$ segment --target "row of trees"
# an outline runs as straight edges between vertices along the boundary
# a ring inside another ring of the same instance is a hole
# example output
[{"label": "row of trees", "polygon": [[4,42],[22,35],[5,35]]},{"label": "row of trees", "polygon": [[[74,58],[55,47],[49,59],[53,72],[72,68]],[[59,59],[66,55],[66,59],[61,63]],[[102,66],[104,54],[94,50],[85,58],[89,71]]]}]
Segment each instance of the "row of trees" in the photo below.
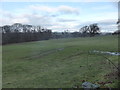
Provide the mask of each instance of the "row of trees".
[{"label": "row of trees", "polygon": [[59,33],[57,32],[52,33],[52,38],[63,38],[76,37],[84,37],[88,36],[92,37],[93,36],[101,34],[100,33],[100,29],[96,23],[94,24],[92,24],[87,26],[83,26],[79,31],[80,32],[68,32],[70,31],[66,30],[65,31],[60,33],[59,31]]},{"label": "row of trees", "polygon": [[0,31],[2,31],[2,44],[16,43],[23,42],[37,41],[40,40],[49,40],[47,39],[51,38],[52,32],[51,30],[42,28],[41,26],[26,25],[23,25],[19,23],[16,23],[14,24],[10,26],[11,25],[7,25],[0,27]]},{"label": "row of trees", "polygon": [[0,31],[2,31],[2,44],[16,43],[25,42],[36,41],[43,40],[47,40],[51,38],[62,38],[77,37],[84,37],[89,36],[91,37],[96,35],[100,33],[100,30],[97,24],[93,24],[86,26],[82,27],[79,31],[80,32],[68,32],[70,31],[66,30],[65,31],[60,33],[56,32],[53,32],[52,34],[52,30],[47,29],[43,28],[40,26],[26,25],[18,23],[16,23],[12,25],[7,25],[0,27]]}]

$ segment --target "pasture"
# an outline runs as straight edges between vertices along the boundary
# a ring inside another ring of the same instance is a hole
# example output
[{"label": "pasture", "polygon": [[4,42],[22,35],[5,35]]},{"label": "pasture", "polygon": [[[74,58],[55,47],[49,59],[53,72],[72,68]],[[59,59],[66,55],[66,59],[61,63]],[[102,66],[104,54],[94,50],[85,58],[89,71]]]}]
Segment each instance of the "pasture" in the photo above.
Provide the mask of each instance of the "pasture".
[{"label": "pasture", "polygon": [[[95,50],[103,51],[118,52],[118,36],[113,36],[109,35],[111,36],[101,36],[93,37],[77,38],[57,39],[53,39],[49,40],[32,42],[21,43],[5,45],[1,48],[3,49],[2,54],[2,70],[3,80],[2,84],[3,88],[54,88],[65,88],[80,87],[81,89],[82,81],[86,81],[98,84],[102,87],[114,87],[112,88],[118,87],[118,78],[116,74],[116,68],[105,58],[100,54],[92,53],[89,52]],[[118,62],[118,56],[107,55],[103,55],[108,58],[117,66]]]}]

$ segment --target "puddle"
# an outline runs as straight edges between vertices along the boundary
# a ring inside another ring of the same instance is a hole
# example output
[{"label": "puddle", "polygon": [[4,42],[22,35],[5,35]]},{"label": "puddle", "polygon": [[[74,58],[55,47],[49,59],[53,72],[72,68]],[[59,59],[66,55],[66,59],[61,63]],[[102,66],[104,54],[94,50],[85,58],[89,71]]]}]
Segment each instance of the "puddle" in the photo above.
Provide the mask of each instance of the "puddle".
[{"label": "puddle", "polygon": [[114,52],[102,51],[93,50],[92,52],[95,53],[107,54],[111,55],[118,56],[120,55],[120,53],[116,52]]}]

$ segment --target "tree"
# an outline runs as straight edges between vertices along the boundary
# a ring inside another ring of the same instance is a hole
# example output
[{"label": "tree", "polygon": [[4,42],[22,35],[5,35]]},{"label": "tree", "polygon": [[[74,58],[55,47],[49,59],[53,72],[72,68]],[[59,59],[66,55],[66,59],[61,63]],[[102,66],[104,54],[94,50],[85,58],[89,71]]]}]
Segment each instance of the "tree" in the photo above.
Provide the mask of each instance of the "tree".
[{"label": "tree", "polygon": [[9,25],[6,25],[2,27],[2,43],[6,44],[4,43],[10,43],[11,41],[11,30]]},{"label": "tree", "polygon": [[120,19],[118,19],[117,24],[119,24],[120,23]]},{"label": "tree", "polygon": [[95,35],[100,33],[100,29],[97,24],[91,24],[89,27],[89,32],[90,36],[95,36]]},{"label": "tree", "polygon": [[48,29],[42,29],[41,26],[37,26],[29,25],[25,24],[27,25],[23,25],[19,23],[16,23],[12,25],[10,26],[11,25],[7,25],[0,27],[0,30],[2,34],[2,44],[16,43],[23,42],[37,41],[40,40],[46,40],[50,39],[52,34],[52,30]]},{"label": "tree", "polygon": [[89,32],[89,26],[85,26],[81,28],[79,32],[83,33],[82,34],[82,36],[88,36],[89,34],[88,30]]},{"label": "tree", "polygon": [[83,36],[89,36],[87,35],[91,36],[95,36],[95,35],[100,33],[100,29],[96,23],[94,24],[90,24],[92,25],[82,27],[80,30],[81,33],[82,31]]},{"label": "tree", "polygon": [[10,33],[11,31],[10,30],[10,26],[8,25],[3,26],[3,29],[2,29],[4,33]]},{"label": "tree", "polygon": [[82,34],[78,32],[74,32],[70,34],[72,34],[72,37],[80,37],[80,34]]},{"label": "tree", "polygon": [[120,30],[120,20],[119,18],[117,22],[118,26],[118,30]]},{"label": "tree", "polygon": [[120,34],[120,20],[119,18],[116,24],[118,24],[118,30],[112,33],[112,35],[115,35]]}]

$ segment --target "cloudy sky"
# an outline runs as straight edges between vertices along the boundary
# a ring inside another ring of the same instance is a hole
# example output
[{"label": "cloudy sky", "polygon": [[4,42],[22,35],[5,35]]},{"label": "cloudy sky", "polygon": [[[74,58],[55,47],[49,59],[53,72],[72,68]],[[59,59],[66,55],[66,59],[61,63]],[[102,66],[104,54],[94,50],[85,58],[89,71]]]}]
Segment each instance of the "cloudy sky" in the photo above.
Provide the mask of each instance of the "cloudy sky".
[{"label": "cloudy sky", "polygon": [[118,3],[116,2],[2,2],[0,6],[0,26],[8,24],[9,25],[13,24],[14,23],[30,24],[33,25],[39,25],[45,28],[52,29],[52,31],[56,31],[61,32],[65,30],[74,31],[79,31],[79,29],[85,25],[88,25],[94,23],[98,23],[98,24],[103,32],[109,31],[110,32],[117,30],[117,26],[116,24],[118,17]]}]

